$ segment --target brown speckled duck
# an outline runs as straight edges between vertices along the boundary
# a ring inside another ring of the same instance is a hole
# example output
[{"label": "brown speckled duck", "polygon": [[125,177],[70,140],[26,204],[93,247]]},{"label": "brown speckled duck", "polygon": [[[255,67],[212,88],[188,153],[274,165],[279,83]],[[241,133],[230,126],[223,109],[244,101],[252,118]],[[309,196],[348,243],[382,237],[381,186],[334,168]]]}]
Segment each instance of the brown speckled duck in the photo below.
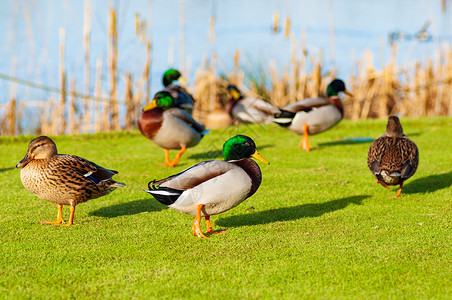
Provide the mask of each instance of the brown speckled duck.
[{"label": "brown speckled duck", "polygon": [[262,178],[259,166],[250,157],[254,158],[269,164],[258,152],[254,142],[249,136],[237,135],[225,142],[223,149],[224,161],[216,160],[210,160],[199,163],[177,174],[161,180],[150,181],[148,192],[158,201],[178,211],[195,216],[192,229],[194,235],[203,238],[207,237],[202,233],[200,226],[201,217],[205,217],[208,233],[222,233],[213,231],[210,221],[210,216],[222,213],[236,206],[255,193],[260,185]]},{"label": "brown speckled duck", "polygon": [[374,141],[369,148],[367,162],[369,168],[375,177],[377,182],[388,189],[388,185],[399,185],[399,189],[396,198],[401,196],[402,187],[405,180],[409,178],[415,173],[418,166],[419,154],[416,144],[404,135],[402,126],[397,116],[390,116],[388,120],[386,131],[383,135]]},{"label": "brown speckled duck", "polygon": [[293,103],[281,109],[281,112],[275,115],[274,122],[281,126],[285,127],[295,133],[303,136],[300,142],[300,147],[307,151],[311,150],[308,137],[310,135],[321,133],[331,128],[341,121],[344,115],[343,108],[339,95],[340,91],[350,96],[352,95],[346,90],[345,83],[339,79],[335,79],[328,85],[326,93],[328,97],[309,98]]},{"label": "brown speckled duck", "polygon": [[[186,148],[192,147],[198,144],[203,136],[208,132],[203,125],[195,121],[189,113],[179,108],[173,106],[174,100],[169,92],[165,91],[161,91],[156,93],[153,100],[147,105],[143,109],[138,118],[138,128],[143,135],[160,147],[164,148],[165,154],[165,161],[164,165],[171,167],[175,166],[178,162],[181,156],[186,150]],[[181,149],[173,161],[169,161],[169,149]]]},{"label": "brown speckled duck", "polygon": [[22,167],[20,175],[22,183],[26,189],[40,198],[58,204],[58,210],[57,220],[54,222],[40,222],[41,224],[58,225],[63,224],[62,209],[63,205],[71,205],[71,212],[69,222],[62,226],[68,226],[72,225],[76,205],[108,194],[118,187],[122,187],[126,185],[111,179],[117,172],[103,168],[90,161],[74,155],[58,154],[56,145],[48,136],[41,136],[34,139],[29,143],[27,153],[23,159],[15,167]]}]

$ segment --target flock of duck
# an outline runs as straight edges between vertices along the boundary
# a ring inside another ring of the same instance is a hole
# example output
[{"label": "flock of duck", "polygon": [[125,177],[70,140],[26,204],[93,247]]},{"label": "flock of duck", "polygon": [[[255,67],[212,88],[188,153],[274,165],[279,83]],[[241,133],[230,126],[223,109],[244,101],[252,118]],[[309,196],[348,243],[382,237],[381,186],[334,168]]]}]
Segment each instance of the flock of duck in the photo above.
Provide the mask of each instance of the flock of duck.
[{"label": "flock of duck", "polygon": [[[260,168],[253,158],[268,164],[267,160],[260,155],[253,140],[246,135],[236,135],[225,142],[223,146],[224,161],[218,160],[203,161],[175,175],[159,180],[149,181],[147,192],[164,205],[195,217],[192,229],[195,236],[206,238],[200,227],[201,217],[205,218],[208,233],[214,233],[209,216],[222,213],[236,206],[255,193],[261,184],[262,176]],[[126,185],[111,179],[117,172],[102,167],[76,155],[58,154],[56,144],[48,136],[40,136],[30,142],[25,156],[15,167],[22,167],[20,177],[25,188],[40,198],[58,204],[57,220],[53,222],[39,222],[43,224],[71,226],[73,222],[76,205],[111,193],[115,189]],[[156,93],[152,101],[144,107],[138,118],[138,128],[142,134],[164,150],[165,154],[165,165],[172,167],[176,165],[187,148],[197,145],[205,134],[210,132],[192,117],[194,99],[178,82],[183,81],[180,72],[170,68],[163,76],[164,89]],[[227,110],[235,120],[245,123],[265,123],[274,122],[302,136],[299,146],[307,151],[311,150],[307,136],[325,131],[338,123],[343,117],[343,109],[340,97],[341,92],[349,95],[342,80],[336,78],[327,86],[326,97],[304,99],[280,109],[262,100],[244,96],[236,86],[229,85],[228,90],[230,97]],[[377,182],[386,188],[390,185],[400,185],[396,197],[400,197],[404,181],[414,174],[418,166],[419,154],[416,145],[404,135],[401,123],[397,116],[390,116],[385,133],[371,144],[368,153],[367,163]],[[69,221],[65,224],[62,214],[63,205],[69,205],[71,209]],[[170,161],[169,152],[170,148],[180,150],[175,158]]]}]

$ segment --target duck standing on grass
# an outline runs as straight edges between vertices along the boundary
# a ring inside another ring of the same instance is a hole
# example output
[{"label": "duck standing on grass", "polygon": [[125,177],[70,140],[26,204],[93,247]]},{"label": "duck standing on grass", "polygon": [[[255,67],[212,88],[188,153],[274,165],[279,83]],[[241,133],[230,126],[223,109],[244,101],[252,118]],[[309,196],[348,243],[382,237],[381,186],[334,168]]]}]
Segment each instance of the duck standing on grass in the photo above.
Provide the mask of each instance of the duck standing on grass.
[{"label": "duck standing on grass", "polygon": [[109,194],[118,187],[123,187],[125,184],[112,180],[113,175],[117,174],[117,171],[109,170],[99,166],[92,162],[74,155],[57,154],[57,149],[55,144],[48,136],[41,136],[34,139],[29,143],[27,153],[23,159],[15,167],[22,167],[20,175],[22,183],[26,189],[40,198],[58,204],[58,210],[57,220],[54,222],[40,222],[41,224],[58,225],[63,224],[62,209],[63,205],[71,205],[70,221],[62,226],[71,226],[73,222],[75,207],[77,204]]},{"label": "duck standing on grass", "polygon": [[388,189],[388,185],[399,185],[399,190],[395,198],[400,197],[404,181],[412,176],[417,170],[419,159],[419,153],[416,144],[409,139],[404,135],[402,126],[397,116],[389,116],[386,131],[383,135],[374,141],[369,148],[367,162],[369,168],[375,177],[377,182]]},{"label": "duck standing on grass", "polygon": [[308,136],[326,131],[341,121],[344,115],[343,107],[339,95],[340,91],[347,95],[352,96],[346,89],[344,82],[339,79],[335,79],[327,86],[327,97],[309,98],[296,102],[285,107],[277,114],[275,115],[274,122],[281,126],[285,127],[295,133],[303,136],[300,142],[300,147],[307,151],[311,151]]},{"label": "duck standing on grass", "polygon": [[274,115],[280,112],[278,108],[275,107],[269,103],[257,98],[250,97],[244,96],[238,88],[234,85],[229,85],[227,89],[230,96],[226,109],[233,119],[238,121],[242,123],[272,123]]},{"label": "duck standing on grass", "polygon": [[164,179],[151,181],[148,185],[150,194],[161,203],[181,212],[195,216],[192,229],[193,234],[201,238],[206,238],[200,227],[201,216],[205,218],[208,233],[222,233],[213,231],[210,221],[210,216],[222,213],[238,205],[257,191],[262,179],[261,171],[257,163],[250,159],[252,157],[268,164],[268,161],[259,154],[253,140],[247,136],[237,135],[223,143],[223,149],[224,161],[212,160],[201,162],[177,174]]},{"label": "duck standing on grass", "polygon": [[[137,121],[140,132],[147,138],[160,147],[164,148],[165,154],[165,161],[164,165],[171,167],[175,166],[178,162],[181,156],[188,147],[192,147],[198,144],[203,136],[208,133],[203,125],[195,121],[189,113],[173,105],[174,100],[168,91],[161,91],[156,93],[152,102],[145,106],[139,116]],[[181,149],[173,161],[169,161],[169,149]]]},{"label": "duck standing on grass", "polygon": [[162,89],[170,93],[174,100],[173,106],[178,107],[186,111],[191,114],[193,110],[195,100],[189,92],[183,87],[176,82],[180,82],[186,84],[185,80],[179,71],[171,68],[166,71],[163,76],[162,79],[163,86],[166,88]]}]

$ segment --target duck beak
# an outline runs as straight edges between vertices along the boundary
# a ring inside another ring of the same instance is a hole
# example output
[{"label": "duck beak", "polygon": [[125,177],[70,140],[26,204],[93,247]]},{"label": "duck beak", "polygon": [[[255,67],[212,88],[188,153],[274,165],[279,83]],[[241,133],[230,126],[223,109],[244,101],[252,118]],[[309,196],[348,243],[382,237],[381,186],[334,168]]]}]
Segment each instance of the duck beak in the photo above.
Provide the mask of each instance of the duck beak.
[{"label": "duck beak", "polygon": [[143,112],[145,112],[153,109],[157,107],[157,103],[155,99],[152,100],[152,101],[143,108]]},{"label": "duck beak", "polygon": [[177,81],[181,83],[182,85],[186,87],[187,85],[187,81],[184,79],[186,78],[180,77]]},{"label": "duck beak", "polygon": [[345,90],[343,92],[347,95],[351,97],[353,97],[353,96],[349,91]]},{"label": "duck beak", "polygon": [[250,157],[252,157],[258,160],[267,164],[270,164],[264,157],[260,155],[258,151],[256,150],[254,154]]},{"label": "duck beak", "polygon": [[23,159],[18,163],[17,162],[16,168],[22,167],[26,165],[31,159],[32,161],[32,157],[27,153]]},{"label": "duck beak", "polygon": [[240,100],[240,93],[238,91],[234,90],[233,90],[230,92],[232,97],[236,102],[239,98]]}]

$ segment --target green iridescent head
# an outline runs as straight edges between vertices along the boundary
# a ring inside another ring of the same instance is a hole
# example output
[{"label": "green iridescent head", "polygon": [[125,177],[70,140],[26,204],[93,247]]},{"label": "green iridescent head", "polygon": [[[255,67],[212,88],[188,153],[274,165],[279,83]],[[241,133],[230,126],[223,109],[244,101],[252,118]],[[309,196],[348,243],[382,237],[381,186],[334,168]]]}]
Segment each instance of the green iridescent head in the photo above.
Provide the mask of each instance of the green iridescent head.
[{"label": "green iridescent head", "polygon": [[145,112],[153,109],[157,107],[164,109],[162,110],[167,110],[173,106],[174,100],[170,93],[166,91],[160,91],[155,94],[153,100],[147,105],[143,108],[143,112]]},{"label": "green iridescent head", "polygon": [[270,163],[257,152],[256,146],[254,142],[250,137],[243,135],[236,135],[225,142],[223,146],[223,155],[225,161],[234,160],[239,160],[245,158],[250,158],[252,157],[261,161],[268,164]]},{"label": "green iridescent head", "polygon": [[168,69],[163,75],[162,82],[165,87],[169,86],[172,82],[180,79],[182,75],[181,74],[178,70],[174,69],[170,68],[172,69]]},{"label": "green iridescent head", "polygon": [[343,92],[348,95],[351,96],[351,95],[346,89],[345,84],[342,80],[338,79],[335,79],[328,85],[327,90],[327,97],[336,96],[341,92]]}]

